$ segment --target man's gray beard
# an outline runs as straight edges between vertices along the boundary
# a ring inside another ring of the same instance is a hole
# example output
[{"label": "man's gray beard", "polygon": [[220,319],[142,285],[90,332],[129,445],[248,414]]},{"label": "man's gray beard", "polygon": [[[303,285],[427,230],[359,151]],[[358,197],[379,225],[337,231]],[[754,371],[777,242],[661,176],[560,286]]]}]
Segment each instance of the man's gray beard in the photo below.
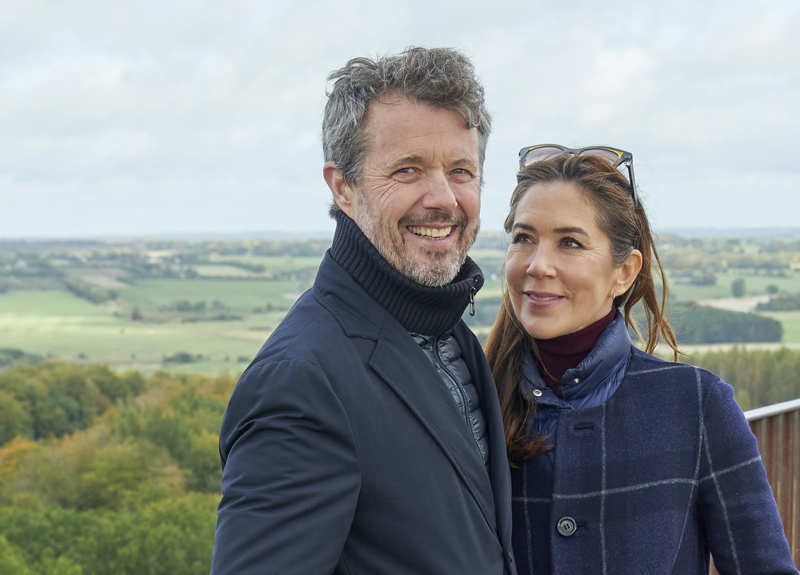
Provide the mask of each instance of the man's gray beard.
[{"label": "man's gray beard", "polygon": [[[480,224],[479,220],[472,234],[463,245],[457,247],[456,257],[451,263],[440,265],[435,265],[431,268],[419,265],[416,261],[408,259],[408,252],[402,249],[394,250],[392,245],[387,246],[379,241],[375,232],[375,223],[370,213],[369,204],[360,190],[356,197],[356,212],[353,219],[356,224],[385,260],[404,276],[421,285],[428,287],[442,287],[452,282],[465,262],[468,252],[477,237]],[[463,241],[463,234],[469,233],[465,224],[461,232]],[[396,251],[397,261],[393,261],[392,254]],[[405,246],[397,246],[401,248]]]},{"label": "man's gray beard", "polygon": [[459,252],[456,259],[442,265],[434,265],[433,268],[423,266],[418,267],[416,261],[406,261],[401,273],[410,279],[424,286],[431,287],[441,287],[450,283],[456,277],[466,258],[466,253]]},{"label": "man's gray beard", "polygon": [[[431,266],[421,265],[418,261],[408,258],[408,252],[397,253],[398,261],[394,263],[390,256],[394,250],[388,248],[374,237],[372,225],[362,230],[384,259],[404,276],[421,285],[428,287],[442,287],[452,282],[458,274],[466,259],[468,251],[477,237],[479,225],[475,229],[474,234],[465,242],[463,246],[459,245],[454,260]],[[465,228],[461,234],[468,233]],[[443,259],[448,255],[444,254]]]}]

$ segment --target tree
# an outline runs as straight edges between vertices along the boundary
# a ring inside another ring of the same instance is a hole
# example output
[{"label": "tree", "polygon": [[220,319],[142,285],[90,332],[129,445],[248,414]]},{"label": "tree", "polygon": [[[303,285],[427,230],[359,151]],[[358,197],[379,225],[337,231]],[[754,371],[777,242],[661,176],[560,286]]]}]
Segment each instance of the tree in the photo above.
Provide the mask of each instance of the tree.
[{"label": "tree", "polygon": [[0,573],[4,573],[19,575],[33,575],[26,565],[26,562],[23,554],[19,549],[12,545],[0,534]]},{"label": "tree", "polygon": [[771,295],[776,294],[779,292],[779,288],[777,285],[773,284],[769,284],[766,288],[767,293]]},{"label": "tree", "polygon": [[746,294],[746,289],[745,280],[742,278],[737,278],[732,282],[731,287],[732,295],[735,297],[742,297]]},{"label": "tree", "polygon": [[4,444],[18,436],[28,436],[32,435],[32,423],[30,415],[22,404],[18,401],[9,393],[0,389],[0,445]]}]

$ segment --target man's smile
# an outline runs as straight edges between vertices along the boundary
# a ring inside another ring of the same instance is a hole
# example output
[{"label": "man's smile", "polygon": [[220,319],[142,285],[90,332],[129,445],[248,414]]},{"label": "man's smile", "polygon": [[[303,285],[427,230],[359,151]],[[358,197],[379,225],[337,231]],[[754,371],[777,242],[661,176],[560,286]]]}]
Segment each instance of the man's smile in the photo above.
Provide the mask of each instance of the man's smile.
[{"label": "man's smile", "polygon": [[442,227],[412,226],[407,226],[408,231],[415,235],[427,238],[438,239],[445,238],[450,235],[456,226],[452,225]]}]

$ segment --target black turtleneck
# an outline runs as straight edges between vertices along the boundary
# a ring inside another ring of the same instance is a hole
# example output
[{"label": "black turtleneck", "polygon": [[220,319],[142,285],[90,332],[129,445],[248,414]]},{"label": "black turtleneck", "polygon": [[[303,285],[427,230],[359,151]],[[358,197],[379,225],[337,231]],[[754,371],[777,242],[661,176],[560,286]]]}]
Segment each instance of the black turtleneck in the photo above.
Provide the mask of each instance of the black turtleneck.
[{"label": "black turtleneck", "polygon": [[467,257],[455,279],[443,287],[430,287],[424,286],[406,277],[393,267],[378,251],[352,219],[339,210],[336,215],[337,226],[329,252],[332,258],[350,274],[358,284],[401,323],[408,331],[428,335],[439,335],[451,329],[459,320],[471,298],[483,285],[483,277],[480,269],[471,258]]}]

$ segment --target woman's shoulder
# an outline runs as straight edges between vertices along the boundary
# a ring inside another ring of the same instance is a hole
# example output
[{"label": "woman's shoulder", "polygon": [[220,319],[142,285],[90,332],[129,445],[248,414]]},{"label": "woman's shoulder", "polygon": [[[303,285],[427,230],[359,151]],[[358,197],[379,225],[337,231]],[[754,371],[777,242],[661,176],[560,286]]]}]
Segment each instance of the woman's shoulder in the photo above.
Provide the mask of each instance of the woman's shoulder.
[{"label": "woman's shoulder", "polygon": [[684,385],[696,389],[701,389],[718,393],[731,387],[717,375],[703,368],[684,362],[669,361],[651,354],[632,346],[631,360],[625,377],[650,379],[654,382],[659,382],[669,385]]}]

